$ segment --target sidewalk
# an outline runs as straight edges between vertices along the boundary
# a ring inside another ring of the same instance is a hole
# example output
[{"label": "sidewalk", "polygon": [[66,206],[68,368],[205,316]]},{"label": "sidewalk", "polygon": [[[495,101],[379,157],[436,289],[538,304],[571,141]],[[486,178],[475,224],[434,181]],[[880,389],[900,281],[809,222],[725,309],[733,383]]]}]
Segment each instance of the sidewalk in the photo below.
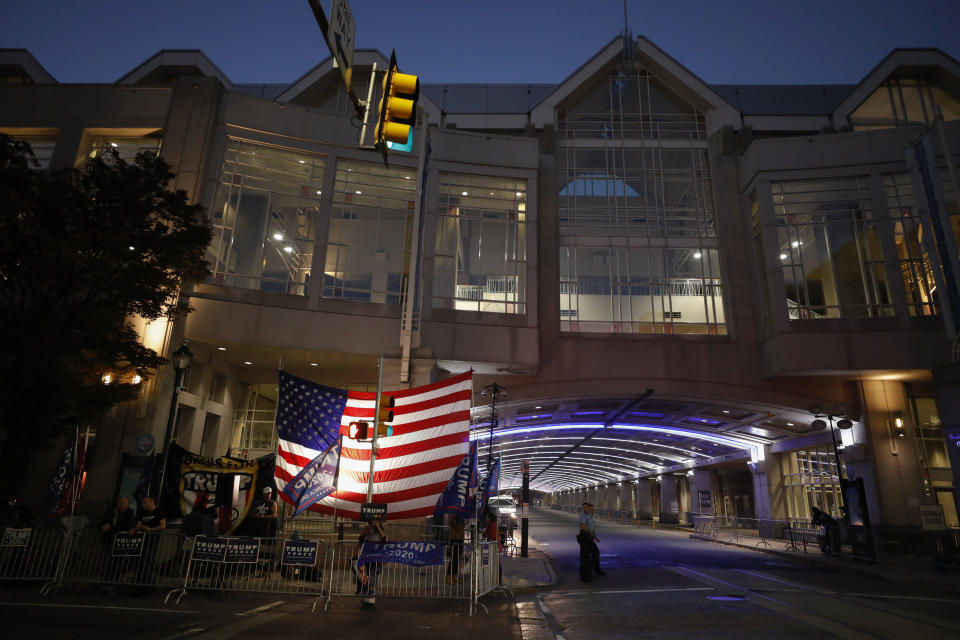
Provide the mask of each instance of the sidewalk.
[{"label": "sidewalk", "polygon": [[501,561],[503,572],[503,584],[512,590],[517,589],[547,586],[554,584],[557,580],[548,555],[542,549],[538,541],[530,535],[528,541],[528,558],[523,558],[519,556],[501,555]]}]

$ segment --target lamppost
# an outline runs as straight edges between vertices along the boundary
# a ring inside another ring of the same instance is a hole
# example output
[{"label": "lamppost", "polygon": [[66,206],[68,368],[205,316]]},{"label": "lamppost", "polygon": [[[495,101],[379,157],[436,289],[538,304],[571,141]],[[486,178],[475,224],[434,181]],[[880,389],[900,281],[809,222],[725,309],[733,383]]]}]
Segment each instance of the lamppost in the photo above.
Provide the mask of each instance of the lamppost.
[{"label": "lamppost", "polygon": [[[822,418],[826,418],[829,423],[829,427],[834,453],[838,480],[841,490],[841,503],[843,511],[850,517],[845,491],[845,480],[843,476],[840,455],[839,456],[840,443],[838,443],[837,436],[834,426],[834,419],[837,418],[836,429],[850,429],[853,425],[851,420],[827,413],[823,413],[819,406],[814,405],[810,407],[810,411],[817,419],[810,425],[816,429],[822,429],[827,428],[828,424]],[[836,412],[841,414],[845,412],[845,407],[837,407]]]},{"label": "lamppost", "polygon": [[159,486],[158,505],[162,495],[165,479],[167,464],[172,438],[172,432],[176,415],[179,395],[184,374],[191,364],[193,355],[188,346],[188,341],[184,340],[183,344],[173,353],[171,359],[175,373],[174,388],[165,432],[161,465],[161,473]]},{"label": "lamppost", "polygon": [[498,398],[503,399],[507,397],[507,389],[495,382],[485,386],[481,392],[482,397],[490,397],[491,405],[491,413],[487,468],[488,474],[492,466],[492,448],[493,444],[494,430],[498,423],[498,416],[496,406]]}]

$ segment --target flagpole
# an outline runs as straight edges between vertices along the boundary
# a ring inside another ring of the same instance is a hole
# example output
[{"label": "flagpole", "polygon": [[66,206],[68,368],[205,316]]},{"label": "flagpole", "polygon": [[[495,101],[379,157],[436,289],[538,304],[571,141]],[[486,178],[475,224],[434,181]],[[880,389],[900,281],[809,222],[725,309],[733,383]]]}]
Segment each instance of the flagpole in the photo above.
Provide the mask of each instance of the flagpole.
[{"label": "flagpole", "polygon": [[370,465],[368,481],[367,502],[372,502],[374,478],[377,438],[377,422],[379,418],[380,402],[380,398],[382,390],[383,364],[383,356],[381,355],[379,359],[378,370],[378,380],[373,420],[371,424],[373,431],[373,435],[371,440],[370,459]]},{"label": "flagpole", "polygon": [[342,453],[342,446],[343,434],[340,432],[339,439],[338,455],[334,483],[334,491],[335,503],[333,513],[333,523],[334,531],[336,531],[337,517],[337,513],[339,501],[339,489],[338,485],[339,481],[340,461]]}]

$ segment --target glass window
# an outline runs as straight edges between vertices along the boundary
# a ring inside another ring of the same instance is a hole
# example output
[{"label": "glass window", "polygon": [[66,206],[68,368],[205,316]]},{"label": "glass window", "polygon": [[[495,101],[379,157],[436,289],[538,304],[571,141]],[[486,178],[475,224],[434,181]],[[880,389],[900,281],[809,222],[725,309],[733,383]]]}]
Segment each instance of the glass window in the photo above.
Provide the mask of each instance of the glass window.
[{"label": "glass window", "polygon": [[[17,135],[14,133],[7,133],[14,140],[28,143],[31,147],[40,169],[45,169],[49,168],[56,143],[56,138],[51,136],[27,135]],[[0,133],[5,133],[4,129],[0,129]]]},{"label": "glass window", "polygon": [[826,180],[811,180],[771,183],[779,241],[779,259],[783,268],[789,315],[792,319],[893,316],[893,308],[889,298],[867,176]]},{"label": "glass window", "polygon": [[117,152],[120,158],[128,162],[132,162],[140,152],[159,153],[162,143],[162,136],[157,135],[153,136],[132,137],[114,136],[96,136],[91,139],[90,146],[87,157],[94,158],[106,150],[113,150]]},{"label": "glass window", "polygon": [[213,266],[212,283],[234,287],[300,295],[308,294],[324,168],[324,157],[303,152],[228,138],[216,195],[210,213],[214,234],[207,256]]},{"label": "glass window", "polygon": [[779,454],[788,518],[792,520],[807,521],[811,518],[811,508],[816,507],[839,519],[842,502],[840,482],[837,473],[836,457],[831,446],[825,446],[811,449],[787,452]]},{"label": "glass window", "polygon": [[726,334],[724,319],[717,249],[695,248],[648,248],[640,249],[585,247],[560,247],[561,328],[567,331],[619,333],[655,333]]},{"label": "glass window", "polygon": [[931,123],[935,116],[934,105],[939,106],[946,121],[960,119],[960,100],[923,78],[904,78],[890,77],[859,106],[850,114],[850,122],[856,131],[880,129]]},{"label": "glass window", "polygon": [[438,214],[434,261],[433,307],[488,312],[525,314],[526,284],[526,181],[521,179],[490,177],[440,172]]},{"label": "glass window", "polygon": [[884,175],[884,186],[886,202],[893,227],[897,256],[906,291],[909,313],[914,316],[927,315],[935,315],[939,313],[935,292],[936,286],[929,256],[923,248],[923,228],[919,219],[914,196],[912,181],[908,173]]},{"label": "glass window", "polygon": [[657,77],[644,68],[614,73],[608,76],[571,108],[557,114],[561,135],[568,138],[620,139],[625,138],[658,139],[706,139],[705,114],[665,86]]},{"label": "glass window", "polygon": [[408,168],[345,160],[338,160],[334,200],[329,229],[322,297],[364,302],[399,304],[407,269],[410,249],[410,225],[416,197],[416,171]]}]

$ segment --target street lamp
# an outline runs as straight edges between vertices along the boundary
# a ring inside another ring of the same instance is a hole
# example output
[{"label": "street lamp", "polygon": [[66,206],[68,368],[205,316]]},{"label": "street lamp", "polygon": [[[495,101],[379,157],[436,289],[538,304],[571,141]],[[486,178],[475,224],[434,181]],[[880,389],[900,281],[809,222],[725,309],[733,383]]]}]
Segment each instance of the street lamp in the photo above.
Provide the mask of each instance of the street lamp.
[{"label": "street lamp", "polygon": [[491,401],[491,409],[490,432],[488,448],[488,452],[487,471],[489,472],[492,466],[492,448],[493,444],[494,430],[498,422],[498,416],[496,406],[498,398],[504,399],[508,396],[505,388],[495,382],[485,386],[481,392],[481,396],[485,397],[489,396]]},{"label": "street lamp", "polygon": [[[837,475],[841,490],[841,504],[844,512],[850,516],[847,506],[845,487],[845,480],[843,477],[840,457],[839,452],[839,445],[834,425],[834,419],[837,418],[836,429],[850,429],[853,425],[852,421],[846,418],[841,418],[828,413],[823,413],[820,407],[815,405],[810,407],[810,411],[817,419],[812,422],[811,426],[817,429],[822,429],[827,428],[828,424],[822,418],[826,418],[829,423],[829,428],[834,452],[837,471]],[[838,407],[838,413],[843,413],[843,407]]]},{"label": "street lamp", "polygon": [[178,403],[178,399],[184,374],[191,364],[193,355],[188,346],[188,341],[184,340],[183,344],[172,354],[171,359],[175,374],[174,388],[165,431],[159,488],[159,495],[162,496],[170,447],[172,442],[172,434]]}]

